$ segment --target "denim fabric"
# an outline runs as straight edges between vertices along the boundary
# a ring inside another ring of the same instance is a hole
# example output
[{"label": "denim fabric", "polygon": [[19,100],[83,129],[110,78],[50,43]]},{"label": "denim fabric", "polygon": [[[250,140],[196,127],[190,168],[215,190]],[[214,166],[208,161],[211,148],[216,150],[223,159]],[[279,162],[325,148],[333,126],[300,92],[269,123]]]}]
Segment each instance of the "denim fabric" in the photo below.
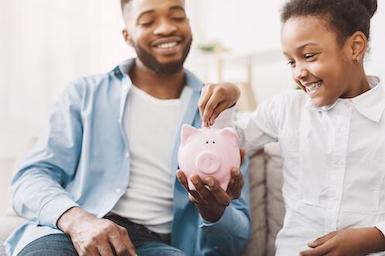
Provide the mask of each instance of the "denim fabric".
[{"label": "denim fabric", "polygon": [[40,255],[49,256],[63,256],[78,255],[69,237],[64,234],[55,234],[51,235],[45,236],[39,239],[35,240],[26,246],[18,255],[23,256],[36,256]]},{"label": "denim fabric", "polygon": [[[169,245],[170,235],[158,234],[151,231],[142,225],[136,224],[129,221],[128,220],[117,215],[107,215],[106,218],[127,229],[129,236],[136,249],[137,254],[140,256],[162,256],[160,255],[182,256],[187,255],[180,250]],[[68,255],[74,256],[78,255],[69,237],[64,234],[54,234],[45,236],[34,241],[27,245],[18,255],[21,256],[70,256]]]}]

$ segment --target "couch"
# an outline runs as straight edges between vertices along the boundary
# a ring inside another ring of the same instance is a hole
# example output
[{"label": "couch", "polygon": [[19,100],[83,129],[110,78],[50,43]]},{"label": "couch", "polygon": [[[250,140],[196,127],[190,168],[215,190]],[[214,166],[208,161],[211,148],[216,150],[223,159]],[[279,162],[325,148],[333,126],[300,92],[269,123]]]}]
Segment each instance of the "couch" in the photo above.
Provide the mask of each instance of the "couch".
[{"label": "couch", "polygon": [[[274,242],[277,233],[281,227],[284,213],[284,206],[281,192],[282,182],[282,165],[278,143],[273,143],[265,146],[264,150],[260,150],[252,155],[249,168],[251,193],[252,227],[252,236],[243,256],[272,256],[275,252]],[[9,206],[8,193],[8,186],[15,164],[15,159],[9,158],[0,158],[0,256],[5,256],[4,248],[2,245],[7,236],[11,233],[14,228],[21,224],[25,220],[15,215]]]}]

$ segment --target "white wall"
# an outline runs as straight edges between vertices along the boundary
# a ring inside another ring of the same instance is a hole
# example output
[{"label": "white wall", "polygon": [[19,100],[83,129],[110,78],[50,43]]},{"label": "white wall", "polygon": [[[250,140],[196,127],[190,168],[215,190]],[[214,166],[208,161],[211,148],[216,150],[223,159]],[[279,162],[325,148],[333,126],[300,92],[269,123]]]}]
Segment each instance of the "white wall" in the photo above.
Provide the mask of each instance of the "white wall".
[{"label": "white wall", "polygon": [[280,43],[279,38],[280,23],[279,18],[279,9],[283,0],[266,1],[246,0],[190,0],[190,4],[194,6],[195,12],[191,12],[194,31],[196,32],[195,36],[199,41],[204,42],[220,41],[225,47],[233,50],[250,52],[255,50],[259,51],[275,49],[279,48]]},{"label": "white wall", "polygon": [[63,89],[69,82],[84,75],[108,71],[121,61],[133,55],[133,50],[126,46],[121,36],[122,20],[118,1],[86,0],[79,1],[75,0],[58,1],[44,0],[14,0],[10,1],[0,0],[0,146],[0,156],[11,156],[20,151],[20,145],[24,143],[30,135],[36,135],[41,129],[49,113],[50,107]]},{"label": "white wall", "polygon": [[[41,0],[0,0],[0,156],[13,155],[20,150],[20,141],[25,139],[31,134],[37,134],[46,120],[50,107],[67,83],[83,75],[108,71],[122,60],[134,55],[133,51],[125,45],[121,37],[122,20],[118,0],[111,1],[97,0],[69,0],[63,1]],[[196,44],[214,41],[219,41],[236,56],[243,56],[250,53],[254,56],[253,87],[260,102],[280,90],[292,87],[288,68],[280,53],[280,39],[279,9],[284,0],[265,1],[247,0],[187,0],[187,9],[190,14]],[[385,34],[382,29],[385,22],[385,3],[379,0],[379,10],[373,20],[372,41],[372,50],[367,67],[368,73],[379,74],[384,78],[384,70],[381,57],[385,56]],[[227,67],[226,79],[242,80],[243,73],[235,72],[239,65]],[[188,62],[194,63],[194,52]],[[196,71],[204,77],[204,72]]]},{"label": "white wall", "polygon": [[[290,78],[290,72],[285,60],[280,53],[280,16],[279,12],[285,0],[264,1],[246,0],[193,0],[193,4],[192,20],[198,41],[203,42],[219,42],[232,51],[239,54],[250,53],[255,54],[253,85],[256,96],[260,102],[281,90],[294,86]],[[385,17],[385,1],[378,1],[379,6],[377,12],[372,20],[371,45],[371,51],[366,60],[366,69],[368,74],[376,74],[385,80],[385,70],[383,62],[385,54],[385,35],[384,31]],[[259,56],[265,56],[271,54],[268,58],[259,59]]]}]

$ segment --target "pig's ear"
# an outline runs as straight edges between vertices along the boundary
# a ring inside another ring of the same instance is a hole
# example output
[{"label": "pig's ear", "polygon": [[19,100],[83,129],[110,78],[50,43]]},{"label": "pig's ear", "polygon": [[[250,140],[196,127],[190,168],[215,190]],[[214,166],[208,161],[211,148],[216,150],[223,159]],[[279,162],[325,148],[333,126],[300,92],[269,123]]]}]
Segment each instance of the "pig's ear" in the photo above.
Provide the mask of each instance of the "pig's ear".
[{"label": "pig's ear", "polygon": [[181,141],[182,145],[186,144],[186,143],[191,135],[198,133],[199,131],[198,129],[194,127],[187,124],[183,124],[181,131]]},{"label": "pig's ear", "polygon": [[225,137],[229,139],[230,139],[231,142],[235,144],[234,145],[235,147],[238,143],[238,135],[235,129],[233,128],[228,127],[220,130],[219,133],[220,135]]}]

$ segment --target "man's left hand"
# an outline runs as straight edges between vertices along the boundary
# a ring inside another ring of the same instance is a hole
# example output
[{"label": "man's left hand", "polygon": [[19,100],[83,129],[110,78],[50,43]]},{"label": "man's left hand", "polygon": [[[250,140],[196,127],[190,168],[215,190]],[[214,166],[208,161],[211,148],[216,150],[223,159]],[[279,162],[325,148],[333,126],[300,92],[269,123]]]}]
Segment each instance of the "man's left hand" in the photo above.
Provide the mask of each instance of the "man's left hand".
[{"label": "man's left hand", "polygon": [[178,171],[177,175],[178,179],[185,188],[189,195],[190,200],[197,206],[203,219],[207,221],[214,222],[218,221],[221,217],[225,209],[233,199],[236,199],[240,197],[241,191],[244,183],[242,174],[238,168],[233,168],[231,171],[231,178],[226,191],[221,188],[217,179],[211,176],[202,179],[196,174],[190,176],[190,180],[196,189],[197,190],[190,190],[188,186],[188,181],[186,176],[182,170]]}]

